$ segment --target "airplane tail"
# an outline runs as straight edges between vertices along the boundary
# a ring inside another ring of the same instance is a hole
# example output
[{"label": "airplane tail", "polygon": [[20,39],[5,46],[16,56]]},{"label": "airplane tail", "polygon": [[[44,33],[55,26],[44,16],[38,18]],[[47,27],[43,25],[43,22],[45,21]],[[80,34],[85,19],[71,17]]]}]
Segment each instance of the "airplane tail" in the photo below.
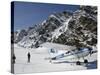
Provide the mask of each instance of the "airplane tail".
[{"label": "airplane tail", "polygon": [[49,53],[51,57],[55,57],[53,56],[57,55],[58,51],[52,48],[50,50],[49,48]]},{"label": "airplane tail", "polygon": [[52,48],[49,50],[50,55],[51,54],[56,54],[57,52],[58,51]]},{"label": "airplane tail", "polygon": [[50,49],[49,51],[50,57],[51,55],[52,60],[58,59],[64,57],[64,53],[61,51],[56,50],[54,49]]}]

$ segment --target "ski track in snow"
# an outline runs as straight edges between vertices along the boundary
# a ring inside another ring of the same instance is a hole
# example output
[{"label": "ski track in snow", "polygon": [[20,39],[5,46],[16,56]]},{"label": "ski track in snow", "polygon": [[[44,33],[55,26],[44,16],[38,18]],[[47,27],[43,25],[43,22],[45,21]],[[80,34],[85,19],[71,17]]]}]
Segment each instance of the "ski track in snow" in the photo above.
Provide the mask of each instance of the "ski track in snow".
[{"label": "ski track in snow", "polygon": [[[75,61],[70,60],[68,61],[66,60],[62,62],[54,63],[50,63],[49,60],[44,59],[50,57],[49,53],[48,55],[48,49],[50,48],[44,48],[46,47],[45,45],[44,43],[42,46],[45,46],[45,47],[41,47],[36,49],[35,48],[33,49],[27,49],[20,47],[19,47],[16,45],[15,44],[14,51],[16,58],[16,63],[14,65],[14,69],[15,73],[19,74],[20,73],[31,73],[46,72],[55,72],[55,71],[57,72],[62,71],[77,70],[83,70],[90,69],[94,69],[98,68],[96,67],[97,59],[97,55],[96,53],[94,54],[90,57],[91,56],[86,57],[89,61],[89,65],[81,65],[79,66],[75,64]],[[27,53],[30,52],[31,56],[31,62],[29,63],[27,63]],[[49,47],[54,46],[54,44],[52,45],[50,42],[49,46],[51,44],[51,46]],[[63,44],[62,46],[64,47]],[[76,60],[75,58],[74,60]],[[47,44],[48,46],[48,43]]]}]

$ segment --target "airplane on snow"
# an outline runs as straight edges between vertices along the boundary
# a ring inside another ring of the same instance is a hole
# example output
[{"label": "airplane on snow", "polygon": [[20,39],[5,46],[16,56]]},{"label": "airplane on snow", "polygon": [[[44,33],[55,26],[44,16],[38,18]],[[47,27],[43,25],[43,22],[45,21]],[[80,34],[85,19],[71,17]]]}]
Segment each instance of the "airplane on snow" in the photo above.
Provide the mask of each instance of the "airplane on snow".
[{"label": "airplane on snow", "polygon": [[90,48],[81,48],[75,49],[68,51],[56,50],[52,48],[52,49],[49,50],[49,53],[51,57],[50,58],[50,62],[54,61],[52,60],[66,59],[64,60],[71,59],[78,59],[78,60],[77,62],[76,60],[76,65],[81,65],[81,62],[79,60],[81,58],[83,58],[84,62],[86,65],[88,62],[88,60],[86,59],[84,59],[86,56],[90,55],[90,56],[95,52],[97,51],[91,51],[94,49]]}]

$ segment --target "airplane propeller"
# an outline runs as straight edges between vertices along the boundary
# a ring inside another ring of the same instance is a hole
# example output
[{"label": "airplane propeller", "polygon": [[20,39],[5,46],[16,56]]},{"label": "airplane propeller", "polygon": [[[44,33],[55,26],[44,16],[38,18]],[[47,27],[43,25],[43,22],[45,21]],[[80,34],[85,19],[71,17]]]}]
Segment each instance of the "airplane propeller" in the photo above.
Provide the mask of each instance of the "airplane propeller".
[{"label": "airplane propeller", "polygon": [[92,54],[92,48],[87,48],[89,49],[90,57]]}]

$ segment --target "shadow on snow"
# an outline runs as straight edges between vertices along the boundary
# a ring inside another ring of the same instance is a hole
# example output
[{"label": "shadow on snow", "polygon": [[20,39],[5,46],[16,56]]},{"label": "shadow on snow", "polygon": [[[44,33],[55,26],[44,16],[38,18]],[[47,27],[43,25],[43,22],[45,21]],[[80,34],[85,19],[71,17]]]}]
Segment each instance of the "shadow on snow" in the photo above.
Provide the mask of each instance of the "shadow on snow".
[{"label": "shadow on snow", "polygon": [[[87,67],[87,69],[96,69],[97,67],[97,60],[91,62],[87,62],[89,63],[83,66]],[[54,62],[54,64],[58,64],[65,63],[76,64],[75,60],[74,62],[68,61],[63,61],[61,62]],[[85,64],[83,63],[85,62],[81,62],[81,65]]]}]

